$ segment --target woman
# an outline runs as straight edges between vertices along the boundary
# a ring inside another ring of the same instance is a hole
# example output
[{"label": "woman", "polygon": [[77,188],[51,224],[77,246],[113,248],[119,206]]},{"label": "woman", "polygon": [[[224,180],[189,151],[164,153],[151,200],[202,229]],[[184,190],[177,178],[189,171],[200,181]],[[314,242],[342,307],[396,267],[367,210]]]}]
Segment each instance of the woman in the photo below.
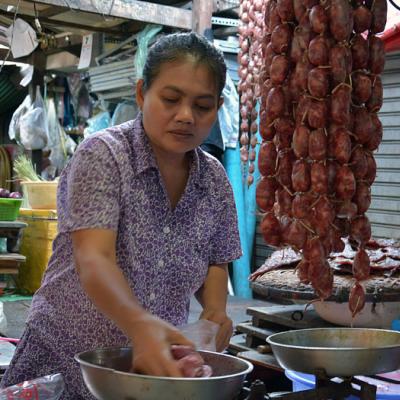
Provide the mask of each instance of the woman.
[{"label": "woman", "polygon": [[226,68],[221,54],[204,39],[194,33],[169,35],[161,39],[150,49],[141,80],[137,82],[136,95],[141,114],[134,120],[91,136],[81,144],[60,178],[58,196],[59,232],[54,242],[53,253],[40,289],[34,296],[25,332],[2,382],[3,387],[50,373],[61,372],[67,384],[63,399],[91,399],[73,357],[78,352],[95,348],[133,344],[134,348],[133,369],[138,372],[162,376],[182,376],[169,350],[172,344],[192,345],[176,328],[187,322],[190,297],[195,294],[203,308],[200,317],[220,324],[216,345],[220,351],[227,346],[233,325],[226,314],[227,263],[239,257],[241,253],[233,195],[223,168],[216,160],[198,148],[208,133],[217,116],[225,80]]}]

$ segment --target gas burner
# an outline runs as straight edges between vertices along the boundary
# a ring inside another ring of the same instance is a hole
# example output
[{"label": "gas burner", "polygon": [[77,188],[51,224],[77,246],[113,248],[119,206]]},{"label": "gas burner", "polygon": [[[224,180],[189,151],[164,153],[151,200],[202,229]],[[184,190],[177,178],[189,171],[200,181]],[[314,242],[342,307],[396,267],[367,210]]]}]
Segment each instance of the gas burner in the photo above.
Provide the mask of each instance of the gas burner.
[{"label": "gas burner", "polygon": [[245,384],[237,400],[270,400],[274,399],[291,400],[312,400],[329,399],[336,400],[343,399],[351,395],[361,400],[376,400],[376,393],[377,387],[353,377],[343,378],[329,378],[323,370],[320,370],[315,372],[316,380],[316,385],[314,389],[290,393],[278,394],[268,394],[263,382],[259,380],[254,381],[250,386]]},{"label": "gas burner", "polygon": [[248,386],[248,382],[245,382],[244,386],[237,400],[266,400],[270,399],[269,395],[266,392],[266,388],[264,383],[260,380],[254,380],[256,381],[252,382],[250,386]]}]

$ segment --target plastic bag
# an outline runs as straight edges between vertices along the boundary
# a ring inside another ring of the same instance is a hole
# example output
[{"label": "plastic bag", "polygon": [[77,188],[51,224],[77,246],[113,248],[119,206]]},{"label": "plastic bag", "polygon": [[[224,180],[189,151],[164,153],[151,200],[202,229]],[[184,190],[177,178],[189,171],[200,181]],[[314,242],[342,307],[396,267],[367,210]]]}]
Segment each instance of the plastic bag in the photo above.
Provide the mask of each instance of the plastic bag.
[{"label": "plastic bag", "polygon": [[238,142],[239,134],[239,114],[237,111],[239,108],[239,96],[236,90],[236,87],[229,74],[227,74],[226,79],[226,83],[223,92],[224,103],[223,103],[218,112],[218,118],[225,148],[235,148]]},{"label": "plastic bag", "polygon": [[13,58],[17,58],[21,57],[26,56],[33,52],[39,43],[35,30],[26,22],[22,18],[17,18],[8,28],[0,27],[0,32],[5,36],[8,43],[11,49],[12,54]]},{"label": "plastic bag", "polygon": [[124,102],[118,104],[114,112],[111,123],[112,126],[118,125],[133,119],[136,117],[138,110],[137,106],[132,103]]},{"label": "plastic bag", "polygon": [[22,115],[19,121],[20,137],[20,143],[28,150],[38,150],[46,147],[48,139],[48,131],[47,116],[44,101],[41,95],[39,85],[36,88],[36,95],[35,100],[26,113]]},{"label": "plastic bag", "polygon": [[138,45],[134,61],[136,78],[139,79],[141,78],[148,52],[148,46],[150,42],[157,34],[163,27],[159,25],[147,25],[137,36],[137,41]]},{"label": "plastic bag", "polygon": [[77,144],[65,133],[58,120],[56,113],[55,103],[53,98],[49,98],[47,102],[48,117],[49,137],[48,143],[46,149],[51,151],[49,158],[51,165],[45,169],[48,175],[46,178],[54,179],[57,172],[60,173],[68,161],[70,155],[72,155]]},{"label": "plastic bag", "polygon": [[16,140],[19,144],[21,143],[20,138],[20,120],[25,113],[29,110],[32,104],[31,96],[28,94],[18,108],[14,112],[10,122],[9,127],[8,133],[10,140]]},{"label": "plastic bag", "polygon": [[105,111],[104,111],[97,114],[91,118],[87,120],[87,122],[88,126],[85,128],[84,132],[84,136],[85,138],[91,134],[102,130],[109,127],[111,123],[111,120],[109,112]]},{"label": "plastic bag", "polygon": [[7,327],[7,320],[6,316],[4,312],[4,307],[3,302],[0,302],[0,332],[4,334],[5,331],[6,333]]},{"label": "plastic bag", "polygon": [[31,380],[15,385],[0,390],[0,400],[34,399],[37,400],[56,400],[60,399],[65,387],[63,378],[61,374],[54,374]]},{"label": "plastic bag", "polygon": [[180,330],[186,338],[192,341],[195,345],[197,350],[216,351],[216,336],[219,330],[219,325],[211,321],[203,319],[201,319],[193,323],[191,323],[180,327]]}]

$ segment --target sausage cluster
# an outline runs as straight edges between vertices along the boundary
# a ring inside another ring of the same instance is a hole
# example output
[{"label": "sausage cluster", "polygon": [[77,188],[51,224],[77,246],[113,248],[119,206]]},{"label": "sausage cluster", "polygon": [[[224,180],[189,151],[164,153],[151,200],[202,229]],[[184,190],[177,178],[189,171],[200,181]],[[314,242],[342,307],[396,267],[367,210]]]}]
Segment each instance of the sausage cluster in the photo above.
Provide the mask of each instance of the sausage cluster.
[{"label": "sausage cluster", "polygon": [[[301,281],[312,285],[319,298],[326,299],[333,293],[333,273],[327,261],[329,253],[344,251],[343,237],[347,237],[358,250],[353,266],[354,285],[350,293],[349,306],[354,317],[365,305],[365,291],[359,282],[368,278],[371,264],[364,247],[371,235],[370,222],[365,214],[371,203],[371,187],[376,175],[376,165],[373,154],[382,140],[382,125],[377,115],[383,100],[383,90],[380,76],[384,68],[384,44],[376,34],[384,30],[387,12],[386,0],[303,0],[242,0],[240,11],[239,91],[241,95],[241,158],[248,168],[248,185],[253,181],[256,139],[255,133],[259,130],[262,140],[258,158],[258,167],[262,177],[257,184],[256,194],[258,209],[263,213],[260,228],[266,243],[275,247],[291,246],[303,255],[296,271]],[[255,107],[257,100],[260,106],[258,127]]]}]

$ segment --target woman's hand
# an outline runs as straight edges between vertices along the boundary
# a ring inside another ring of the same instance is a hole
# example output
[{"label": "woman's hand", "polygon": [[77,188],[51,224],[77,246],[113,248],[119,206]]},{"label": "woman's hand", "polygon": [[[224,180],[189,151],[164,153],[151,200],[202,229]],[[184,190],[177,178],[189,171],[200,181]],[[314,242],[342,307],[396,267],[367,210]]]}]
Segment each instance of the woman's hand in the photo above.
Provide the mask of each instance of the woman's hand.
[{"label": "woman's hand", "polygon": [[195,294],[197,299],[204,309],[200,316],[200,319],[205,319],[213,322],[219,325],[219,330],[216,339],[216,347],[217,351],[222,351],[228,346],[233,330],[232,320],[226,314],[228,276],[228,265],[226,264],[210,265],[208,271],[204,284]]},{"label": "woman's hand", "polygon": [[133,348],[133,361],[132,365],[133,371],[147,375],[173,377],[183,377],[182,373],[172,355],[171,350],[171,345],[185,345],[194,348],[194,344],[184,337],[175,327],[164,321],[148,313],[144,313],[140,318],[136,320],[132,326],[132,332],[130,336],[132,340]]},{"label": "woman's hand", "polygon": [[231,336],[232,338],[233,328],[233,324],[231,319],[227,315],[225,311],[210,310],[204,309],[200,316],[200,319],[205,319],[213,322],[219,325],[219,330],[216,337],[216,349],[219,353],[224,350],[228,347]]}]

